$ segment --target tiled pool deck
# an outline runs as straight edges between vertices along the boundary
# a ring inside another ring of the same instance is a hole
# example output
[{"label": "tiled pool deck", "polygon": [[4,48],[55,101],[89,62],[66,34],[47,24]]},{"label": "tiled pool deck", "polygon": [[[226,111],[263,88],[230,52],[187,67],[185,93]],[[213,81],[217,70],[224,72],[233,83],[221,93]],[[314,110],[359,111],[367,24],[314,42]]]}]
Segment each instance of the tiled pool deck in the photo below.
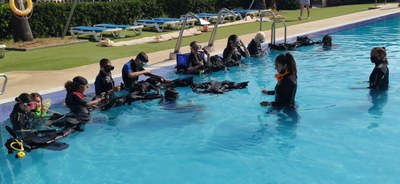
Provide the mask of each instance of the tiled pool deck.
[{"label": "tiled pool deck", "polygon": [[[66,81],[71,79],[78,74],[86,78],[93,83],[98,71],[98,64],[92,64],[79,67],[56,71],[49,71],[43,72],[37,71],[21,72],[7,72],[9,79],[7,86],[6,92],[0,96],[0,123],[7,119],[12,107],[15,97],[24,92],[38,92],[44,94],[44,98],[51,98],[53,103],[62,102],[65,96],[63,86]],[[392,16],[396,16],[400,11],[396,3],[384,5],[379,9],[371,10],[337,17],[290,26],[287,28],[288,34],[288,38],[293,38],[300,35],[308,35],[311,37],[319,36],[328,33],[335,32],[339,30],[357,26],[379,19],[379,17]],[[172,49],[152,53],[148,53],[150,61],[150,68],[153,72],[161,75],[167,71],[172,71],[175,64],[175,60],[168,60],[169,53],[174,49]],[[116,73],[113,76],[118,84],[121,80],[121,76],[119,72],[122,67],[131,57],[127,57],[111,61],[116,68]],[[219,54],[225,48],[226,40],[215,40],[215,51],[211,54]],[[245,43],[249,43],[254,36],[254,34],[240,35],[240,37]],[[277,40],[283,39],[283,27],[276,31],[276,36]],[[34,78],[41,83],[31,84],[30,78]],[[180,52],[189,52],[189,47],[182,47]],[[266,39],[270,38],[270,31],[265,31]],[[206,46],[206,43],[201,44]],[[95,89],[92,86],[91,90]]]}]

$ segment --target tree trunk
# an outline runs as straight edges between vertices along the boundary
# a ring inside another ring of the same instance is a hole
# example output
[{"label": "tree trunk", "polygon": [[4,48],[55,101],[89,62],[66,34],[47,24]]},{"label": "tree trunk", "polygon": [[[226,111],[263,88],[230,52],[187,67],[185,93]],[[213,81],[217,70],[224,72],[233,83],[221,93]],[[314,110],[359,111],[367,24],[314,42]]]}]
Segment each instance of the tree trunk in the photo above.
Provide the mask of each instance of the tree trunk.
[{"label": "tree trunk", "polygon": [[265,0],[255,0],[254,5],[253,4],[254,9],[266,9],[266,4]]},{"label": "tree trunk", "polygon": [[[34,40],[33,36],[29,23],[28,19],[25,17],[19,17],[16,15],[12,15],[11,24],[12,24],[13,36],[14,42],[25,41],[32,41]],[[19,2],[18,0],[16,2],[15,0],[16,6],[16,7],[20,7]]]},{"label": "tree trunk", "polygon": [[276,0],[265,0],[266,4],[266,7],[269,9],[276,10]]}]

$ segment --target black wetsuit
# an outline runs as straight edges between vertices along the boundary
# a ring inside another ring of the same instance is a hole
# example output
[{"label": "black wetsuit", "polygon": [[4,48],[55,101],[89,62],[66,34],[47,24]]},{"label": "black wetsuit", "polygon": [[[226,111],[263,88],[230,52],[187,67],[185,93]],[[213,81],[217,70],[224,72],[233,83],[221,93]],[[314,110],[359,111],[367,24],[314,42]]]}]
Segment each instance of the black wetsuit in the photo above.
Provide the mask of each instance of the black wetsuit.
[{"label": "black wetsuit", "polygon": [[67,107],[71,109],[70,110],[73,114],[75,119],[82,121],[89,121],[90,119],[90,112],[88,107],[86,104],[88,103],[84,100],[84,96],[82,93],[78,92],[68,92],[65,101]]},{"label": "black wetsuit", "polygon": [[104,72],[100,71],[96,78],[95,83],[95,91],[96,95],[100,95],[101,93],[110,91],[111,90],[115,87],[115,84],[113,79],[110,73],[110,75],[105,74]]},{"label": "black wetsuit", "polygon": [[370,89],[383,90],[387,90],[389,85],[389,70],[386,64],[380,64],[382,65],[375,66],[375,67],[370,75],[369,80],[369,87]]},{"label": "black wetsuit", "polygon": [[18,131],[24,129],[31,129],[32,127],[32,125],[30,121],[32,117],[35,117],[34,114],[31,114],[24,111],[20,109],[19,105],[21,105],[18,102],[16,105],[15,103],[13,110],[10,115],[10,120],[12,124],[13,128],[14,131]]},{"label": "black wetsuit", "polygon": [[236,63],[241,61],[241,56],[245,57],[246,55],[246,53],[240,48],[237,49],[238,52],[233,53],[231,58],[227,58],[230,53],[232,52],[232,48],[228,48],[228,47],[224,49],[223,54],[223,61],[226,62],[227,65],[229,65],[229,63]]},{"label": "black wetsuit", "polygon": [[204,54],[198,53],[197,54],[197,59],[193,53],[190,53],[188,57],[188,61],[189,67],[195,67],[199,65],[200,65],[200,61],[205,61],[204,56]]},{"label": "black wetsuit", "polygon": [[133,88],[134,84],[139,80],[139,76],[132,78],[129,77],[129,73],[141,71],[145,70],[142,66],[138,66],[135,64],[135,60],[131,59],[133,60],[131,60],[123,66],[122,72],[122,76],[125,87],[129,88]]},{"label": "black wetsuit", "polygon": [[[227,91],[234,89],[242,89],[247,87],[248,83],[249,82],[239,82],[239,83],[227,81],[217,82],[219,81],[209,81],[211,82],[199,83],[193,83],[192,87],[192,91],[193,91],[197,93],[208,93],[221,94]],[[200,88],[198,89],[205,89],[201,91],[200,91],[196,89]]]},{"label": "black wetsuit", "polygon": [[294,75],[289,74],[284,76],[282,80],[276,84],[275,89],[274,91],[268,91],[268,95],[275,95],[275,101],[270,104],[274,107],[294,107],[295,103],[294,99],[295,99],[296,92],[297,88],[297,77]]},{"label": "black wetsuit", "polygon": [[254,40],[253,38],[250,43],[249,43],[247,48],[250,54],[250,56],[259,56],[261,53],[261,49]]}]

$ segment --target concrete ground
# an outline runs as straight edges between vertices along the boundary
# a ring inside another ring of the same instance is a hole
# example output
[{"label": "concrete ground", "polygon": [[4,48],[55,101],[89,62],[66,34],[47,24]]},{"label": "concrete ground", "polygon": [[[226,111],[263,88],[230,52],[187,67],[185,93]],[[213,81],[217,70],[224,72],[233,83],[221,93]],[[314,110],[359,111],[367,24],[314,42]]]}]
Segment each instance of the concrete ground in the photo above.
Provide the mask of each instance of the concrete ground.
[{"label": "concrete ground", "polygon": [[[98,64],[87,65],[63,70],[51,71],[26,71],[8,72],[7,75],[9,79],[5,93],[0,96],[0,104],[12,101],[21,93],[26,92],[38,92],[42,94],[62,90],[65,82],[78,75],[80,75],[86,78],[92,83],[97,75],[99,68]],[[312,11],[311,14],[311,21],[306,23],[290,26],[287,29],[288,33],[287,36],[292,37],[300,35],[304,35],[321,30],[329,29],[343,25],[374,18],[398,12],[400,12],[400,8],[397,7],[398,4],[391,3],[393,4],[382,5],[381,9],[377,9],[351,14],[332,18],[316,21],[312,21]],[[174,60],[169,60],[169,53],[173,51],[173,48],[166,50],[152,53],[148,53],[150,64],[149,70],[163,66],[175,65],[176,61]],[[130,59],[136,56],[113,60],[112,62],[116,69],[113,75],[115,77],[122,76],[119,72],[124,64]],[[214,41],[215,50],[212,55],[221,53],[226,45],[226,39]],[[245,44],[250,42],[255,34],[239,35]],[[276,39],[279,40],[283,38],[283,28],[281,28],[276,31]],[[180,52],[184,53],[189,52],[189,47],[182,47]],[[265,31],[267,42],[270,37],[270,31]],[[207,45],[207,43],[201,43],[201,45]],[[36,81],[33,85],[32,81]]]}]

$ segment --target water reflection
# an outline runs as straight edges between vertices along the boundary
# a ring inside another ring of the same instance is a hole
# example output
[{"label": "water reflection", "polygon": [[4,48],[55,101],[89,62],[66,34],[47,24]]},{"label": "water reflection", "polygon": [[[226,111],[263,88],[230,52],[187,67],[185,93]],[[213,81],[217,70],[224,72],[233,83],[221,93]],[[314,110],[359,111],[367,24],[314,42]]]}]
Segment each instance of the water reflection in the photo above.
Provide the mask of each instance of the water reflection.
[{"label": "water reflection", "polygon": [[[267,112],[268,119],[273,118],[277,118],[275,122],[271,125],[266,124],[261,122],[263,121],[259,118],[260,124],[260,128],[254,137],[263,137],[263,139],[268,138],[266,139],[271,139],[272,143],[282,154],[287,155],[295,148],[295,145],[291,143],[296,137],[296,132],[297,124],[299,121],[300,117],[297,111],[297,109],[293,108],[286,108],[282,109],[270,108]],[[274,127],[274,129],[269,129],[268,126]]]},{"label": "water reflection", "polygon": [[386,104],[388,100],[388,96],[387,91],[374,90],[370,90],[369,95],[369,97],[372,103],[372,106],[368,109],[368,113],[372,115],[376,115],[381,116],[383,115],[383,108]]}]

